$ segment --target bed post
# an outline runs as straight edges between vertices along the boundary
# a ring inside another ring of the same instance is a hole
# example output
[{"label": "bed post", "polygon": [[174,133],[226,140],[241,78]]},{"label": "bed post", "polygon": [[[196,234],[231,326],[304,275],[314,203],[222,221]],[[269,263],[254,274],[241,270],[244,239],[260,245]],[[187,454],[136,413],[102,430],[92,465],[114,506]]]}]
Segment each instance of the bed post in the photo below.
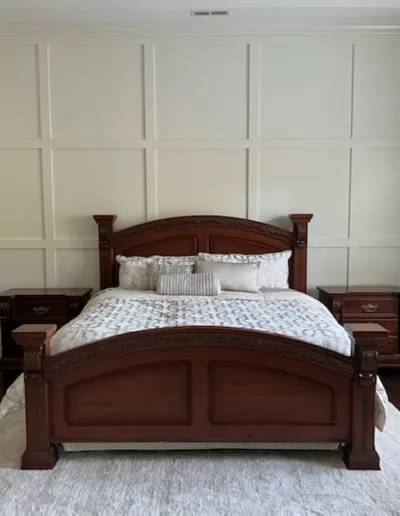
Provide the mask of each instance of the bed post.
[{"label": "bed post", "polygon": [[293,250],[292,263],[292,274],[291,283],[293,288],[302,292],[307,292],[307,262],[308,240],[308,225],[313,217],[313,214],[290,214],[289,216],[293,224],[293,230],[295,241],[295,245]]},{"label": "bed post", "polygon": [[22,457],[22,469],[52,469],[57,461],[57,453],[55,447],[51,443],[48,391],[48,387],[43,368],[43,361],[48,353],[48,349],[51,336],[56,332],[56,325],[23,325],[13,331],[12,335],[17,344],[23,347],[23,351],[26,412],[26,434],[27,440],[26,449]]},{"label": "bed post", "polygon": [[113,224],[117,217],[116,215],[92,215],[98,225],[99,245],[100,271],[100,289],[102,290],[113,286],[113,262],[114,260],[112,243],[113,237]]},{"label": "bed post", "polygon": [[375,405],[376,383],[378,368],[377,358],[378,354],[378,345],[383,341],[388,338],[389,332],[379,324],[371,323],[353,323],[346,325],[351,331],[355,340],[355,347],[354,351],[356,361],[355,374],[353,382],[353,397],[351,442],[347,444],[344,450],[344,461],[348,469],[380,470],[380,461],[379,456],[375,449]]}]

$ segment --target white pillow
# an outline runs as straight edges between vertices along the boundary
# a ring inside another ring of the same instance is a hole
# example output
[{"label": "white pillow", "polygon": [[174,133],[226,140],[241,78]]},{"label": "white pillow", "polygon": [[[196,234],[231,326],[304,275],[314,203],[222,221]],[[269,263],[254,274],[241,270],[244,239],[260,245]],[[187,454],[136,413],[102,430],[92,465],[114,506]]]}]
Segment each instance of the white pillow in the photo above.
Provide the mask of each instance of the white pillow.
[{"label": "white pillow", "polygon": [[276,253],[258,254],[221,254],[199,253],[198,255],[200,260],[211,262],[236,263],[260,263],[259,286],[261,290],[269,288],[289,288],[289,260],[292,254],[291,250]]},{"label": "white pillow", "polygon": [[116,256],[116,261],[120,264],[119,273],[119,287],[130,290],[150,290],[149,276],[148,274],[147,265],[151,263],[174,265],[194,265],[197,259],[197,256],[162,256],[156,255],[149,257],[133,256],[127,257],[120,255]]},{"label": "white pillow", "polygon": [[140,257],[127,257],[119,255],[115,258],[119,265],[119,287],[129,290],[149,290],[149,282],[148,277],[147,264],[152,262],[152,258]]},{"label": "white pillow", "polygon": [[156,290],[156,286],[159,275],[164,275],[189,274],[193,273],[194,265],[180,265],[160,264],[156,262],[152,262],[147,264],[148,275],[149,287],[150,290]]},{"label": "white pillow", "polygon": [[221,288],[224,290],[248,292],[259,292],[259,277],[260,263],[230,263],[206,261],[199,260],[196,265],[196,272],[201,273],[213,273],[219,277],[221,284]]},{"label": "white pillow", "polygon": [[219,294],[221,290],[221,286],[219,278],[213,274],[200,274],[160,274],[157,279],[156,288],[158,294],[165,295],[177,295],[200,296],[214,296]]},{"label": "white pillow", "polygon": [[152,258],[157,261],[157,263],[161,264],[181,266],[186,265],[195,265],[196,261],[197,261],[198,257],[194,255],[194,256],[190,255],[186,256],[163,256],[155,255],[150,258]]}]

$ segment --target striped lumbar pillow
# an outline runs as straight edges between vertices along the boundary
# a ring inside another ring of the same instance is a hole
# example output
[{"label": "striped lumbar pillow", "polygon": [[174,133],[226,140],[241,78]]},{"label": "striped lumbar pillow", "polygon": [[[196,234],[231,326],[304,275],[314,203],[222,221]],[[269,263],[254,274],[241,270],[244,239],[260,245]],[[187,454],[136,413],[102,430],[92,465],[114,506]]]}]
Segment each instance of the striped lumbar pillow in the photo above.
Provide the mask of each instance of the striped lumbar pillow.
[{"label": "striped lumbar pillow", "polygon": [[189,274],[193,273],[193,265],[179,265],[165,264],[151,263],[147,265],[148,272],[149,288],[151,290],[156,290],[156,285],[158,276],[163,274],[167,275],[176,274]]},{"label": "striped lumbar pillow", "polygon": [[199,296],[211,296],[218,295],[221,290],[221,286],[219,278],[215,275],[211,273],[196,273],[194,274],[160,274],[157,279],[156,288],[157,293],[163,295],[176,295]]}]

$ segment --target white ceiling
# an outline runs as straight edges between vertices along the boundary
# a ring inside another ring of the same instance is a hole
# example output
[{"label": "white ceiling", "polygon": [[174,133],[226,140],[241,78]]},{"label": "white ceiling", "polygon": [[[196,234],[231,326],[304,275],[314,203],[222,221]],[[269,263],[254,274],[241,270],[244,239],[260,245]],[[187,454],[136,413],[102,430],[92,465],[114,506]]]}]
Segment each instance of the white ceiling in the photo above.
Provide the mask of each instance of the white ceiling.
[{"label": "white ceiling", "polygon": [[207,19],[207,23],[224,24],[253,22],[270,24],[279,23],[315,23],[386,25],[400,25],[400,0],[252,0],[0,0],[0,23],[121,23],[153,23],[184,22],[200,24],[204,23],[205,19],[192,19],[189,12],[194,9],[230,9],[230,15],[223,20],[219,17],[212,20]]}]

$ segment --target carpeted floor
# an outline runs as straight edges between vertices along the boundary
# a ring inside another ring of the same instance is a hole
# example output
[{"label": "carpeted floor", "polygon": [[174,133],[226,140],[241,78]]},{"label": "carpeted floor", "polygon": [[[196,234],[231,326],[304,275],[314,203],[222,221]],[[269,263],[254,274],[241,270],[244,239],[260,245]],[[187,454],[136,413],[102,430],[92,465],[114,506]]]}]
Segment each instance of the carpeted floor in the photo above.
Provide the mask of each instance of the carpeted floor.
[{"label": "carpeted floor", "polygon": [[0,423],[0,515],[12,516],[49,515],[149,515],[153,516],[180,515],[277,515],[281,516],[298,515],[400,515],[400,413],[391,404],[388,423],[384,433],[377,433],[377,447],[381,457],[382,472],[350,472],[346,470],[337,452],[150,452],[103,452],[64,454],[53,471],[40,472],[19,470],[19,458],[24,446],[24,428],[23,413],[19,412],[7,415]]}]

